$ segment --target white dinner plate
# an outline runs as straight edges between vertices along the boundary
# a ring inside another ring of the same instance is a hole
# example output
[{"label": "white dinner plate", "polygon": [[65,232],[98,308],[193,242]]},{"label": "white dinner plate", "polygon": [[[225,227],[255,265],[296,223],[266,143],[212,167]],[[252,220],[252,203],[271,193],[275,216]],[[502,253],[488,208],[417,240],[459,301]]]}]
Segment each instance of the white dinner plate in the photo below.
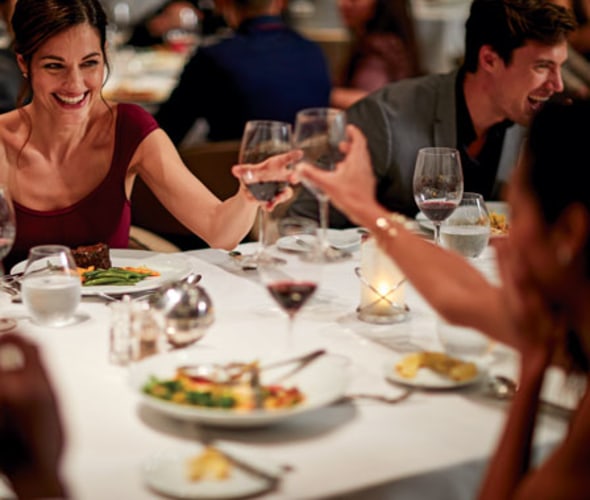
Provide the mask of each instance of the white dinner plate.
[{"label": "white dinner plate", "polygon": [[[329,244],[333,247],[343,251],[352,252],[358,250],[360,247],[362,236],[362,231],[357,228],[351,228],[347,229],[327,229],[327,237]],[[296,238],[292,236],[286,236],[281,238],[277,242],[277,247],[281,250],[293,252],[300,252],[306,250],[305,245],[297,242]],[[315,238],[311,235],[307,241],[306,235],[297,237],[312,244]]]},{"label": "white dinner plate", "polygon": [[[489,201],[485,202],[489,213],[494,212],[508,217],[509,213],[509,207],[506,202],[498,201]],[[434,227],[432,223],[426,216],[423,212],[420,211],[416,214],[415,219],[422,228],[430,231],[434,231]]]},{"label": "white dinner plate", "polygon": [[[326,355],[320,357],[280,384],[287,387],[296,387],[305,395],[305,400],[300,404],[290,408],[275,410],[256,410],[240,413],[231,410],[182,405],[159,399],[144,393],[142,389],[152,375],[158,378],[173,378],[177,367],[197,363],[230,362],[241,361],[250,362],[254,359],[229,359],[225,356],[216,356],[210,352],[203,353],[195,350],[185,350],[151,357],[133,365],[130,371],[130,383],[133,390],[140,395],[142,402],[150,408],[172,417],[214,426],[239,428],[264,426],[281,422],[293,417],[330,404],[343,396],[349,381],[348,360],[342,356]],[[272,383],[279,375],[290,368],[261,371],[260,380],[262,384]],[[261,365],[280,358],[259,358]]]},{"label": "white dinner plate", "polygon": [[[231,467],[230,476],[224,480],[205,479],[197,481],[191,481],[187,474],[187,464],[190,459],[199,455],[202,451],[202,445],[197,443],[194,452],[178,452],[174,451],[164,452],[149,458],[142,466],[142,474],[144,482],[155,491],[175,498],[190,499],[225,499],[244,498],[263,493],[273,486],[273,482],[269,480],[247,472],[236,466]],[[232,455],[247,463],[269,472],[278,478],[281,472],[278,466],[267,462],[263,463],[258,457],[250,456],[243,452],[238,453],[232,450]]]},{"label": "white dinner plate", "polygon": [[[185,259],[180,255],[170,254],[162,254],[150,255],[144,258],[115,257],[111,249],[111,262],[113,267],[133,267],[146,266],[160,273],[160,276],[146,278],[134,285],[126,286],[112,286],[110,285],[82,287],[82,295],[89,296],[105,293],[111,295],[115,295],[132,294],[157,288],[168,282],[178,280],[187,276],[191,270],[189,265]],[[23,272],[27,261],[22,261],[14,266],[11,270],[11,273]]]},{"label": "white dinner plate", "polygon": [[396,356],[386,363],[383,368],[386,379],[395,383],[420,389],[450,389],[459,388],[475,384],[481,382],[487,374],[486,367],[477,364],[477,375],[469,380],[461,381],[455,381],[440,375],[428,368],[420,368],[414,378],[406,378],[399,375],[395,369],[395,364],[408,354]]}]

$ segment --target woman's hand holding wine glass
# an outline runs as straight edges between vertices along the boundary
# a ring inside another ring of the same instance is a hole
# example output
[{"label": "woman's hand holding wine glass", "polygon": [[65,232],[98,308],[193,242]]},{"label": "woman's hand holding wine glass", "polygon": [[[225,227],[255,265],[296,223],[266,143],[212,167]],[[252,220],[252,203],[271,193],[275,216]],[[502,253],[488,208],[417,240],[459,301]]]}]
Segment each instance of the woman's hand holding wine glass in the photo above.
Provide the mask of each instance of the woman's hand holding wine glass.
[{"label": "woman's hand holding wine glass", "polygon": [[417,157],[413,180],[413,189],[415,201],[419,208],[434,225],[434,240],[436,244],[440,244],[440,229],[442,222],[450,216],[461,201],[463,192],[463,176],[459,152],[455,148],[439,147],[427,147],[419,150]]},{"label": "woman's hand holding wine glass", "polygon": [[241,144],[239,160],[241,164],[252,164],[252,168],[242,168],[241,180],[256,199],[263,204],[258,216],[259,223],[258,236],[259,245],[256,253],[244,262],[245,266],[255,268],[262,260],[270,258],[267,251],[265,238],[267,221],[267,210],[273,207],[277,200],[288,186],[288,172],[281,172],[280,170],[260,168],[259,163],[273,156],[290,151],[292,147],[292,138],[291,125],[286,122],[253,120],[246,123]]}]

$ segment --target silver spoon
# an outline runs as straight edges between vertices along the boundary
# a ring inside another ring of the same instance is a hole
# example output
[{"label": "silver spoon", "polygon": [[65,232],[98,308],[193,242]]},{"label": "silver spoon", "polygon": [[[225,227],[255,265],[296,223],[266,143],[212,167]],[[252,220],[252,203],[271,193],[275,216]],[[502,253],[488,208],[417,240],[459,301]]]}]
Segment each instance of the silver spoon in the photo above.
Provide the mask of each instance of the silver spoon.
[{"label": "silver spoon", "polygon": [[[488,392],[497,399],[504,400],[509,400],[514,397],[518,390],[518,384],[512,379],[506,376],[500,375],[494,375],[489,378],[488,383]],[[570,419],[573,412],[573,410],[562,405],[542,399],[539,399],[539,408],[553,414]]]},{"label": "silver spoon", "polygon": [[186,283],[190,285],[195,285],[200,282],[202,278],[201,274],[194,273],[190,273],[189,275],[184,278],[181,282]]}]

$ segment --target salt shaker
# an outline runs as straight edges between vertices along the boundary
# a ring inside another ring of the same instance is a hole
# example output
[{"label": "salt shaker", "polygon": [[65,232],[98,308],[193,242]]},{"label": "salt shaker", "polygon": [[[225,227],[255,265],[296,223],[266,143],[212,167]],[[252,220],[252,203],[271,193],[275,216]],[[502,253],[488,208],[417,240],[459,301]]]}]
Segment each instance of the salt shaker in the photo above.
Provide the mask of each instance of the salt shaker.
[{"label": "salt shaker", "polygon": [[157,320],[155,312],[146,302],[132,302],[127,294],[122,300],[111,303],[110,352],[109,350],[110,360],[113,364],[125,365],[132,361],[138,361],[150,355],[157,354],[160,350],[160,342],[162,327]]},{"label": "salt shaker", "polygon": [[145,302],[132,303],[131,317],[132,345],[132,357],[134,361],[138,361],[152,355],[157,354],[160,350],[160,342],[162,327],[158,321],[154,310]]},{"label": "salt shaker", "polygon": [[109,305],[111,312],[110,334],[109,341],[109,361],[114,364],[127,365],[132,358],[132,352],[133,342],[131,324],[131,318],[132,304],[128,295],[125,295],[122,300],[113,302]]}]

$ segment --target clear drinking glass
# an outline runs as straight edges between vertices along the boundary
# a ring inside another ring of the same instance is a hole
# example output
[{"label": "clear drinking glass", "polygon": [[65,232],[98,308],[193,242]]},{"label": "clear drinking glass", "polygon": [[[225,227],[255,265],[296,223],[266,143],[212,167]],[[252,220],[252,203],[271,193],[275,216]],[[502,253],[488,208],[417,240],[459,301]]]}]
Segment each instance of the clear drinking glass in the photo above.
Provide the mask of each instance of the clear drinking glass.
[{"label": "clear drinking glass", "polygon": [[442,318],[438,316],[436,328],[439,340],[446,354],[452,357],[474,362],[483,363],[491,353],[495,343],[488,337],[477,330],[468,327],[464,327],[451,324]]},{"label": "clear drinking glass", "polygon": [[[246,123],[241,143],[239,159],[241,164],[254,164],[253,168],[245,170],[242,176],[242,180],[254,197],[262,203],[269,203],[287,187],[287,173],[255,168],[257,164],[273,156],[290,151],[292,147],[292,132],[291,125],[285,122],[275,121],[264,121],[254,120]],[[258,248],[256,253],[245,260],[244,265],[255,267],[261,260],[271,258],[266,251],[266,231],[268,212],[260,206],[258,216]]]},{"label": "clear drinking glass", "polygon": [[[309,300],[318,288],[322,270],[320,261],[304,258],[311,252],[315,251],[318,225],[314,220],[298,217],[286,217],[277,222],[277,234],[283,241],[292,240],[290,247],[296,249],[285,264],[279,265],[270,260],[263,261],[259,268],[260,279],[274,300],[288,316],[289,320],[286,341],[286,348],[290,350],[293,346],[293,331],[295,318],[298,313]],[[297,244],[302,241],[302,245]]]},{"label": "clear drinking glass", "polygon": [[478,193],[466,192],[457,208],[444,222],[441,227],[441,245],[455,251],[468,258],[474,258],[479,256],[487,246],[490,236],[490,217],[484,200],[482,195]]},{"label": "clear drinking glass", "polygon": [[[331,108],[308,108],[297,113],[296,118],[294,137],[295,146],[305,152],[302,160],[317,168],[324,170],[334,170],[337,163],[342,160],[344,156],[340,149],[341,143],[346,140],[346,116],[344,111]],[[327,236],[327,232],[329,220],[329,197],[321,190],[308,181],[303,180],[305,187],[311,191],[318,200],[320,228],[319,237],[319,251],[308,257],[327,262],[340,260],[351,256],[347,253],[330,246]]]},{"label": "clear drinking glass", "polygon": [[[0,276],[3,276],[5,272],[2,261],[10,251],[13,245],[16,232],[16,226],[14,208],[8,190],[5,186],[0,185]],[[0,317],[0,332],[10,330],[16,326],[16,321],[11,318]]]},{"label": "clear drinking glass", "polygon": [[417,156],[413,179],[413,188],[414,196],[417,206],[434,225],[434,240],[436,244],[440,244],[440,230],[442,222],[450,216],[458,205],[462,197],[463,191],[463,176],[459,151],[453,148],[441,147],[429,147],[420,149]]},{"label": "clear drinking glass", "polygon": [[68,247],[59,245],[40,245],[30,249],[28,258],[25,268],[21,286],[22,299],[25,306],[35,323],[44,326],[58,327],[67,325],[73,322],[81,296],[81,282],[74,259]]}]

